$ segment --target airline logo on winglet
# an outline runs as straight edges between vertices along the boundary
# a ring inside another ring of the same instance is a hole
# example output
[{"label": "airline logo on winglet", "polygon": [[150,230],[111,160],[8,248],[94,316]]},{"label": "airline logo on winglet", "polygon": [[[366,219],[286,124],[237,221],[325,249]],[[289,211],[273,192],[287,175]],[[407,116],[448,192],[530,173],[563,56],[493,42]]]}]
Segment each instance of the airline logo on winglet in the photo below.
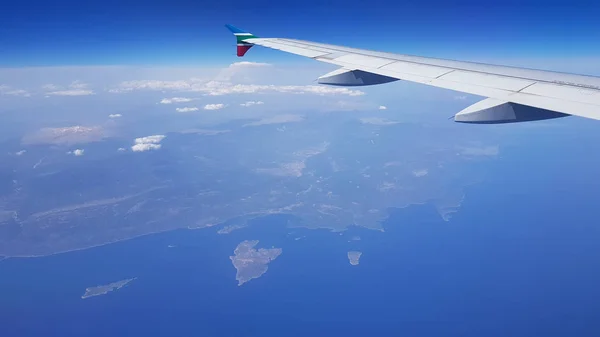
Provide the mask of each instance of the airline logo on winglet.
[{"label": "airline logo on winglet", "polygon": [[245,41],[246,39],[255,38],[257,37],[252,34],[244,31],[238,28],[228,24],[224,26],[226,26],[236,37],[237,41],[237,56],[240,57],[244,56],[247,51],[254,45]]}]

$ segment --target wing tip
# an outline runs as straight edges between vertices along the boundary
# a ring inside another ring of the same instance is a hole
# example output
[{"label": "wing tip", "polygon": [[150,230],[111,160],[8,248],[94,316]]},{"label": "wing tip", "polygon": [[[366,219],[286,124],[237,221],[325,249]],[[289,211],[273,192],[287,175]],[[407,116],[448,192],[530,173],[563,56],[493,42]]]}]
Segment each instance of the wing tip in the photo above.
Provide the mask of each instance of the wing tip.
[{"label": "wing tip", "polygon": [[247,32],[240,29],[230,24],[225,24],[225,27],[231,31],[231,32],[235,34],[238,33],[247,33]]}]

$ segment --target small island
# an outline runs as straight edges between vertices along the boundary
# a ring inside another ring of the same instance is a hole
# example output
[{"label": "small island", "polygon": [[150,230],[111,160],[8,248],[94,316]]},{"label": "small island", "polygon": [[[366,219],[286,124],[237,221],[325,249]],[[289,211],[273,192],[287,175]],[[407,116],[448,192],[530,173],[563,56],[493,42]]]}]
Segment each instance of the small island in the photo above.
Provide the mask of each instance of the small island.
[{"label": "small island", "polygon": [[253,248],[258,244],[259,240],[254,240],[250,241],[246,240],[239,244],[234,251],[234,256],[230,256],[232,263],[237,270],[236,277],[239,286],[251,280],[262,276],[268,269],[268,264],[279,256],[282,252],[282,248],[275,248],[267,249],[263,248],[257,249]]},{"label": "small island", "polygon": [[115,282],[105,285],[101,285],[99,286],[86,288],[85,294],[80,297],[84,299],[95,296],[104,295],[112,291],[117,290],[123,287],[137,278],[130,278],[132,279],[127,279]]},{"label": "small island", "polygon": [[351,251],[347,253],[348,257],[348,258],[351,265],[357,265],[359,264],[359,260],[362,254],[362,252],[358,251]]}]

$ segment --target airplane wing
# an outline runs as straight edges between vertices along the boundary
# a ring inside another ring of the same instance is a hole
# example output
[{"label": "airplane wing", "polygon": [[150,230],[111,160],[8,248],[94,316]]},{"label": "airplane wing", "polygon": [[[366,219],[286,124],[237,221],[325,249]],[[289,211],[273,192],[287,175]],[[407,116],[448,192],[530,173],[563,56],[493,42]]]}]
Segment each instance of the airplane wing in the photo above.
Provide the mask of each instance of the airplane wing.
[{"label": "airplane wing", "polygon": [[233,32],[237,39],[237,55],[241,57],[253,46],[257,45],[290,53],[337,65],[341,68],[320,77],[318,82],[322,84],[349,86],[356,86],[380,84],[400,80],[404,80],[486,97],[489,97],[474,104],[455,114],[455,121],[467,123],[505,123],[529,121],[561,117],[571,115],[600,120],[600,77],[589,76],[503,66],[379,52],[293,39],[277,38],[261,38],[229,25],[225,25]]}]

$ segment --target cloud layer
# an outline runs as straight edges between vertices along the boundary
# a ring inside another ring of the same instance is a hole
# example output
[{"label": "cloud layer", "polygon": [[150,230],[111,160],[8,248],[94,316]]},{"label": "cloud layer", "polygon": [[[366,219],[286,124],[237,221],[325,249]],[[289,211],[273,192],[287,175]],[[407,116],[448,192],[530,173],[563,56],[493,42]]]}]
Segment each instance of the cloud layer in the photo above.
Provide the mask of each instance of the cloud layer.
[{"label": "cloud layer", "polygon": [[234,84],[229,82],[215,81],[206,82],[198,79],[190,79],[188,80],[165,81],[159,80],[144,80],[126,81],[119,84],[117,88],[114,88],[108,91],[114,93],[124,93],[141,90],[165,91],[184,92],[198,92],[210,96],[217,96],[237,94],[285,93],[294,94],[313,94],[322,96],[329,95],[336,95],[359,96],[364,95],[363,91],[344,88],[329,87],[314,85],[269,85],[247,84]]},{"label": "cloud layer", "polygon": [[[101,92],[116,93],[127,93],[137,91],[173,92],[171,97],[167,96],[159,100],[158,104],[171,104],[186,103],[199,99],[175,94],[176,93],[198,93],[204,96],[217,96],[243,94],[264,94],[277,93],[302,95],[306,94],[324,96],[360,96],[365,94],[359,90],[341,87],[333,87],[317,85],[288,85],[263,83],[273,76],[276,84],[282,82],[277,69],[270,69],[270,64],[249,62],[244,61],[231,64],[223,69],[215,76],[201,78],[197,77],[200,73],[195,72],[188,78],[173,79],[174,76],[182,76],[183,72],[174,71],[170,72],[147,70],[139,75],[143,79],[135,79],[137,72],[132,76],[134,80],[123,80],[127,74],[126,72],[104,77],[118,79],[117,82],[109,82],[95,83],[96,86],[105,88]],[[99,90],[95,90],[87,83],[77,80],[70,82],[63,81],[66,75],[54,74],[46,78],[53,78],[60,83],[37,84],[35,89],[29,88],[20,89],[12,87],[10,83],[0,84],[0,96],[8,95],[25,97],[34,95],[53,96],[85,96],[99,94]],[[241,104],[245,107],[261,104],[261,101],[254,100]],[[98,78],[98,76],[89,76],[85,74],[88,78]]]},{"label": "cloud layer", "polygon": [[[208,81],[204,79],[195,78],[176,80],[134,80],[122,82],[108,91],[112,93],[124,93],[143,90],[150,91],[195,92],[208,96],[216,96],[236,94],[283,93],[298,94],[333,95],[361,96],[365,94],[362,91],[345,88],[314,85],[276,85],[254,84],[245,84],[235,83],[235,75],[244,70],[260,68],[270,65],[265,63],[242,62],[238,62],[230,65],[222,70],[220,74],[216,76],[214,80]],[[192,100],[184,97],[174,97],[172,98],[166,98],[160,101],[161,104],[167,104],[187,102]],[[259,74],[253,73],[248,80],[255,80]]]}]

